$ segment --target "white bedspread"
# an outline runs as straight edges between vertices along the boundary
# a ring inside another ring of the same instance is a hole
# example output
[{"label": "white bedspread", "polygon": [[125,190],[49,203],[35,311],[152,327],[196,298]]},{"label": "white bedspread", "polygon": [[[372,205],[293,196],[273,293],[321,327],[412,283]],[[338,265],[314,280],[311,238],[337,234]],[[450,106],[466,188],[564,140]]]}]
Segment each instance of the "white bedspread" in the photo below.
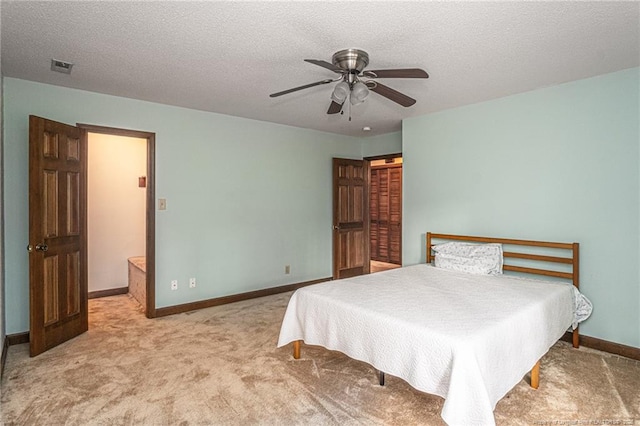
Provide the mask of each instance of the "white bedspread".
[{"label": "white bedspread", "polygon": [[571,284],[531,280],[507,276],[480,276],[445,270],[422,264],[379,273],[314,285],[297,290],[291,297],[280,332],[278,348],[296,340],[343,352],[352,358],[366,362],[380,370],[403,379],[419,390],[446,398],[441,415],[449,425],[486,425],[495,423],[493,413],[496,403],[512,389],[572,324],[574,312]]}]

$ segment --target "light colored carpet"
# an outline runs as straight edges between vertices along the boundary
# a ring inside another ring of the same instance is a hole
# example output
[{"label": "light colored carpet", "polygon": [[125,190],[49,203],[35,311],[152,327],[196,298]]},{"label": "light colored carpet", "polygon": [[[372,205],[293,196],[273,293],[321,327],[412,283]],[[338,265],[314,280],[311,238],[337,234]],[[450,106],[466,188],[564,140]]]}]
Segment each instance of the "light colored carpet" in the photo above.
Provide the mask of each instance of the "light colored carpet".
[{"label": "light colored carpet", "polygon": [[[151,320],[145,318],[136,302],[126,295],[90,300],[90,331],[33,359],[28,357],[28,345],[17,345],[10,348],[1,390],[2,421],[6,424],[132,425],[137,424],[162,425],[254,424],[273,425],[346,424],[441,425],[442,398],[416,391],[402,380],[389,376],[385,387],[378,386],[376,371],[367,364],[352,360],[340,353],[303,345],[301,360],[293,360],[290,347],[275,349],[279,328],[290,293],[278,295]],[[640,424],[640,362],[583,348],[576,350],[559,341],[542,360],[540,389],[530,389],[527,377],[499,402],[494,412],[498,425],[591,424]]]}]

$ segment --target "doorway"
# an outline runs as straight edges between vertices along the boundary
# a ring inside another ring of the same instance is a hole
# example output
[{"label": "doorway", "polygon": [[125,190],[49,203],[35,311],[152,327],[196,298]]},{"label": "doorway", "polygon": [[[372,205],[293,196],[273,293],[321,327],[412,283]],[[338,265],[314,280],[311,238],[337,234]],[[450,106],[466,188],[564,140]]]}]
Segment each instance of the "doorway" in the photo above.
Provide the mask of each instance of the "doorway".
[{"label": "doorway", "polygon": [[372,273],[400,267],[402,263],[402,157],[400,153],[391,155],[365,159],[369,161],[370,169],[369,200],[369,213],[370,269]]},{"label": "doorway", "polygon": [[88,288],[89,298],[101,297],[128,293],[137,301],[148,318],[155,318],[155,194],[154,162],[155,154],[155,133],[81,124],[77,126],[87,130],[88,150]]},{"label": "doorway", "polygon": [[146,139],[88,132],[87,193],[88,251],[88,290],[90,299],[117,294],[130,294],[144,309],[146,291],[144,287],[145,255],[146,150]]},{"label": "doorway", "polygon": [[401,267],[402,263],[402,154],[398,153],[358,160],[339,158],[333,158],[333,279],[337,279],[383,271]]},{"label": "doorway", "polygon": [[[74,126],[40,117],[29,115],[29,242],[27,249],[29,256],[29,332],[30,356],[36,356],[87,331],[88,327],[88,282],[87,181],[87,132],[145,138],[147,148],[145,217],[146,221],[145,231],[147,270],[145,279],[146,291],[146,317],[156,317],[155,302],[155,214],[154,206],[155,188],[155,134],[151,133],[78,124]],[[115,166],[113,172],[118,173]]]}]

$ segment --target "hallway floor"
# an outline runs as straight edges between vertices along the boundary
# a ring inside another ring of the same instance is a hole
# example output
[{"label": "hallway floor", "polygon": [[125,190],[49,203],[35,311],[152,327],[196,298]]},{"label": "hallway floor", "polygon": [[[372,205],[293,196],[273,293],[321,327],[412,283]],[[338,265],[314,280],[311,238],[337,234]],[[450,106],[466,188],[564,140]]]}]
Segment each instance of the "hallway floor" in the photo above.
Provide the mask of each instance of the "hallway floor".
[{"label": "hallway floor", "polygon": [[370,269],[371,273],[379,272],[383,271],[398,268],[402,266],[397,264],[396,264],[377,261],[371,260],[370,263]]}]

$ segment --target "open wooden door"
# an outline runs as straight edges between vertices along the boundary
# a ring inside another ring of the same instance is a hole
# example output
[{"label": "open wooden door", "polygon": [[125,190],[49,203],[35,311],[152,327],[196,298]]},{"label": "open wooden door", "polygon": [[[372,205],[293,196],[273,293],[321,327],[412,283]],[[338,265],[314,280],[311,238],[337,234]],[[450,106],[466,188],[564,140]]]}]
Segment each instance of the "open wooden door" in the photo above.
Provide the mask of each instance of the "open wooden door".
[{"label": "open wooden door", "polygon": [[362,160],[354,160],[333,158],[333,279],[337,279],[370,273],[369,246],[369,205],[368,196],[369,162]]},{"label": "open wooden door", "polygon": [[29,248],[30,314],[30,355],[35,356],[86,331],[88,327],[86,192],[86,182],[87,146],[86,131],[75,127],[30,115],[29,128]]}]

